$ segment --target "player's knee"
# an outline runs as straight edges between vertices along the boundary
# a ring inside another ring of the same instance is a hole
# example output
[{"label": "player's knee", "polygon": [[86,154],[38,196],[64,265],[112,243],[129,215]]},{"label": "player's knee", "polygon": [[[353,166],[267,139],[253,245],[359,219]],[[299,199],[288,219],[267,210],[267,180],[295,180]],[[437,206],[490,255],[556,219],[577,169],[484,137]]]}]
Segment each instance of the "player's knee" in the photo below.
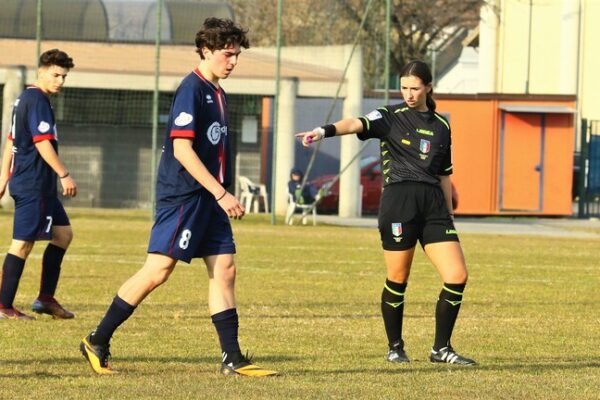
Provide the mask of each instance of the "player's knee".
[{"label": "player's knee", "polygon": [[73,232],[71,228],[58,230],[53,233],[52,243],[64,249],[68,248],[73,239]]},{"label": "player's knee", "polygon": [[461,284],[466,284],[468,279],[468,272],[465,270],[459,270],[461,271],[456,271],[453,275],[452,283]]},{"label": "player's knee", "polygon": [[234,263],[230,263],[232,264],[222,265],[215,269],[215,277],[219,280],[227,284],[230,284],[234,282],[236,277],[236,267]]},{"label": "player's knee", "polygon": [[389,271],[387,275],[388,279],[394,282],[405,282],[407,281],[409,276],[409,272],[407,271]]},{"label": "player's knee", "polygon": [[154,286],[155,287],[159,286],[166,282],[169,278],[171,274],[172,270],[172,268],[162,268],[154,273],[152,279]]},{"label": "player's knee", "polygon": [[27,259],[33,248],[35,242],[23,241],[13,241],[9,249],[8,253],[12,254],[18,257],[23,259]]}]

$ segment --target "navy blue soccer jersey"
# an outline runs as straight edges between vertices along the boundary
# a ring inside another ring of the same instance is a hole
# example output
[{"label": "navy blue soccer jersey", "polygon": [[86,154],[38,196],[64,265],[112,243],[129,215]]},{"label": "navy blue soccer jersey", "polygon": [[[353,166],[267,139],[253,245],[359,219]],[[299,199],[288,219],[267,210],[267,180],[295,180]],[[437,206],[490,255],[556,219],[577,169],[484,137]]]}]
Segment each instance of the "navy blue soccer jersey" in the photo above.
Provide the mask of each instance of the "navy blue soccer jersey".
[{"label": "navy blue soccer jersey", "polygon": [[13,148],[13,158],[11,168],[11,177],[9,183],[9,190],[12,195],[25,196],[57,196],[57,175],[43,159],[36,148],[35,143],[45,140],[50,140],[54,149],[58,153],[57,134],[53,110],[47,96],[38,87],[32,86],[26,89],[15,102],[12,115],[12,123],[9,138],[12,142]]},{"label": "navy blue soccer jersey", "polygon": [[228,134],[226,94],[203,77],[199,70],[195,69],[192,73],[185,77],[175,93],[167,125],[163,151],[159,166],[156,192],[157,196],[157,207],[180,204],[199,192],[203,188],[181,164],[174,156],[173,142],[174,138],[187,138],[193,140],[193,148],[201,161],[212,175],[225,187],[229,186],[231,182],[230,144]]}]

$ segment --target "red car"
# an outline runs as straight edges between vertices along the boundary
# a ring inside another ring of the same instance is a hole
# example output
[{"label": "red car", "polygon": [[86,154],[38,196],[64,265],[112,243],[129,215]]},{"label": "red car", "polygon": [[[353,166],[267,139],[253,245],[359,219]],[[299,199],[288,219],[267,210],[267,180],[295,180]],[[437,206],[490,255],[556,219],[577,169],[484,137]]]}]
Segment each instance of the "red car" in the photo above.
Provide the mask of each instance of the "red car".
[{"label": "red car", "polygon": [[[360,161],[361,173],[361,184],[363,189],[362,198],[362,214],[377,214],[378,212],[382,189],[381,164],[377,157],[372,156],[364,158]],[[339,193],[339,179],[328,190],[329,194],[322,198],[317,207],[318,213],[337,213],[338,209]],[[311,183],[315,188],[319,189],[328,184],[335,178],[335,175],[324,175],[313,180]],[[456,209],[458,202],[458,195],[453,184],[452,184],[452,192],[453,208]]]}]

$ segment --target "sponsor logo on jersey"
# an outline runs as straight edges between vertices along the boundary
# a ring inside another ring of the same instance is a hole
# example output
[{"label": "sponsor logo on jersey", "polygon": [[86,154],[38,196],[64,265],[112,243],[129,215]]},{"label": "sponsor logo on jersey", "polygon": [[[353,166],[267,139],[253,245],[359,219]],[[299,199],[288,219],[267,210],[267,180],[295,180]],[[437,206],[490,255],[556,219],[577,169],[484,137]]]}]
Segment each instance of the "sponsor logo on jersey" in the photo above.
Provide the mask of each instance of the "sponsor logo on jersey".
[{"label": "sponsor logo on jersey", "polygon": [[217,145],[220,141],[221,139],[221,135],[227,135],[227,126],[223,126],[218,122],[214,122],[214,123],[210,125],[207,131],[207,136],[209,140],[213,145]]},{"label": "sponsor logo on jersey", "polygon": [[175,118],[174,123],[175,125],[181,127],[185,126],[190,124],[193,120],[194,119],[192,115],[184,112],[182,112]]},{"label": "sponsor logo on jersey", "polygon": [[418,128],[417,127],[416,132],[421,134],[430,136],[434,136],[434,132],[426,129]]},{"label": "sponsor logo on jersey", "polygon": [[48,122],[42,121],[41,121],[38,126],[38,131],[41,133],[45,133],[49,131],[50,130],[50,126]]},{"label": "sponsor logo on jersey", "polygon": [[445,233],[447,234],[445,235],[457,235],[457,231],[454,229],[446,229]]},{"label": "sponsor logo on jersey", "polygon": [[411,143],[410,141],[406,139],[402,139],[402,140],[401,142],[406,145],[410,145]]},{"label": "sponsor logo on jersey", "polygon": [[420,141],[420,145],[419,147],[421,152],[426,154],[427,153],[430,151],[431,145],[430,141],[429,140],[421,139]]},{"label": "sponsor logo on jersey", "polygon": [[394,240],[399,243],[402,239],[402,224],[400,223],[392,223],[391,226],[392,235],[394,236]]},{"label": "sponsor logo on jersey", "polygon": [[212,104],[214,102],[210,94],[208,94],[204,97],[206,98],[207,104]]},{"label": "sponsor logo on jersey", "polygon": [[382,115],[378,110],[374,110],[372,111],[366,115],[366,118],[371,121],[372,121],[383,118],[382,117]]}]

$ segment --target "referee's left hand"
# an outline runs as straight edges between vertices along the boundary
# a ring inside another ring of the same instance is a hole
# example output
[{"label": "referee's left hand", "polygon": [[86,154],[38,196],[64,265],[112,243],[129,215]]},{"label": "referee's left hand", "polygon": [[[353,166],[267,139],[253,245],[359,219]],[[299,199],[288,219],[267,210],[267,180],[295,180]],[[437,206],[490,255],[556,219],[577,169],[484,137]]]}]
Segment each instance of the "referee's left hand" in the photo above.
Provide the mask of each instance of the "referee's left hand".
[{"label": "referee's left hand", "polygon": [[77,186],[74,180],[71,176],[67,176],[67,177],[60,179],[61,185],[63,188],[63,196],[74,197],[77,195]]}]

